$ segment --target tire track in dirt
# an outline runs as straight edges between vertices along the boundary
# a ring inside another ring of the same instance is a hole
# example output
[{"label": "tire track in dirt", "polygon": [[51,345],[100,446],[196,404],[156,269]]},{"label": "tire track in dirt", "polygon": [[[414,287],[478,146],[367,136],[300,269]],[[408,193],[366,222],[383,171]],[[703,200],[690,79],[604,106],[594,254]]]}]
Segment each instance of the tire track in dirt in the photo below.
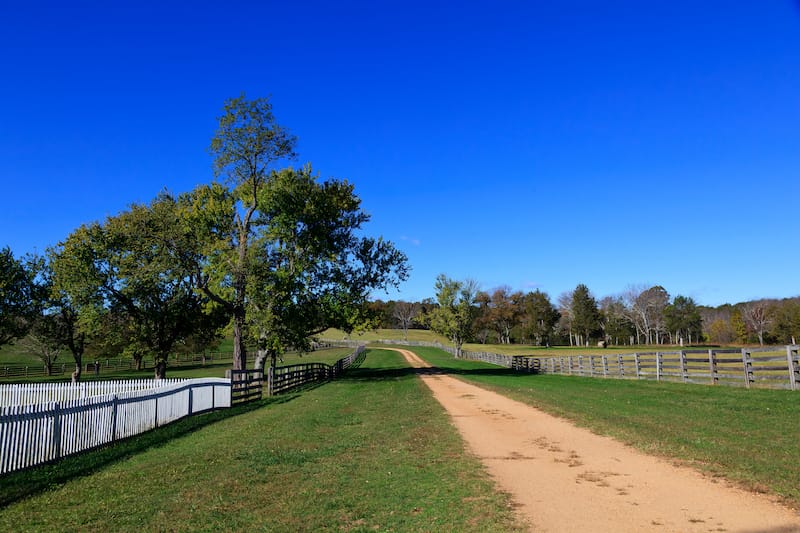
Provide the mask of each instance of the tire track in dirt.
[{"label": "tire track in dirt", "polygon": [[[741,490],[721,481],[710,479],[691,469],[672,465],[663,460],[643,454],[610,438],[597,435],[524,404],[436,371],[420,376],[449,414],[470,449],[488,469],[499,489],[510,493],[519,512],[535,532],[704,532],[779,533],[800,532],[800,516],[766,497]],[[398,349],[413,368],[430,368],[427,363],[411,351]]]}]

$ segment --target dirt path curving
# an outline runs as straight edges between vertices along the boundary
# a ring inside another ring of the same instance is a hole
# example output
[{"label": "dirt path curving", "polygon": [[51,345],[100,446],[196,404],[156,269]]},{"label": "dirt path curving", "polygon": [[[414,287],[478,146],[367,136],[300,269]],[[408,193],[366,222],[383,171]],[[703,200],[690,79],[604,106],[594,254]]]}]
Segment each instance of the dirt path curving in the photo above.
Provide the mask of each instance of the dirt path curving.
[{"label": "dirt path curving", "polygon": [[[529,406],[449,376],[432,373],[420,377],[448,412],[471,450],[486,466],[500,489],[509,493],[533,531],[554,532],[753,532],[776,533],[800,532],[800,515],[761,496],[744,491],[706,477],[688,468],[676,467],[663,460],[645,455],[608,437],[599,436]],[[415,369],[431,366],[409,350],[398,350]]]}]

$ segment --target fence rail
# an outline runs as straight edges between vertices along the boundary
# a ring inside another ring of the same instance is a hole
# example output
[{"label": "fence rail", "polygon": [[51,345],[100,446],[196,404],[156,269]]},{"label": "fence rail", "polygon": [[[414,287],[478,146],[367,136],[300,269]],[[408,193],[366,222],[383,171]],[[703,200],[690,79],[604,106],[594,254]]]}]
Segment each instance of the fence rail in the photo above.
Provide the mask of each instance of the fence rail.
[{"label": "fence rail", "polygon": [[125,390],[88,397],[74,397],[60,400],[0,407],[0,475],[54,460],[144,432],[196,413],[231,406],[230,381],[222,378],[198,378],[170,383],[155,389],[143,390]]},{"label": "fence rail", "polygon": [[73,383],[30,383],[0,384],[0,406],[23,405],[36,404],[50,402],[61,402],[74,399],[142,390],[153,390],[185,382],[185,379],[165,379],[159,380],[143,379],[139,380],[96,381]]}]

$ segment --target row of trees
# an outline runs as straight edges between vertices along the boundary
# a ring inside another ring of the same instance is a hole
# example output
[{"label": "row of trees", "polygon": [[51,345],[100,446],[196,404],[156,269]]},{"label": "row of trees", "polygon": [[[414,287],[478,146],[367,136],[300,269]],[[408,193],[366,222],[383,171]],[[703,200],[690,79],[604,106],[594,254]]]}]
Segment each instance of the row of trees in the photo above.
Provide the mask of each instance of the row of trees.
[{"label": "row of trees", "polygon": [[368,219],[351,184],[343,180],[320,180],[311,167],[274,169],[277,162],[295,157],[296,138],[276,122],[268,99],[247,100],[244,96],[227,101],[210,148],[218,181],[176,196],[164,191],[148,204],[138,204],[103,221],[82,225],[43,257],[16,260],[8,249],[3,256],[0,344],[25,336],[47,339],[54,348],[69,347],[77,366],[73,379],[79,379],[84,347],[111,338],[136,359],[150,354],[156,362],[156,377],[165,376],[167,357],[179,344],[209,345],[227,327],[233,337],[234,369],[247,368],[247,346],[255,346],[255,367],[273,364],[286,347],[308,350],[311,336],[333,326],[349,331],[369,320],[367,296],[374,290],[397,285],[408,276],[407,258],[388,241],[360,235]]},{"label": "row of trees", "polygon": [[800,332],[800,297],[781,300],[761,300],[713,308],[698,305],[691,297],[679,295],[672,297],[661,285],[630,287],[623,294],[596,299],[587,286],[580,284],[573,290],[560,295],[555,305],[546,293],[539,291],[525,293],[502,287],[489,291],[481,291],[475,282],[453,280],[442,274],[435,282],[436,298],[417,302],[373,302],[372,306],[379,318],[379,326],[407,329],[413,327],[428,328],[452,339],[458,348],[465,341],[543,345],[564,344],[583,346],[594,344],[695,344],[703,342],[721,343],[793,343]]}]

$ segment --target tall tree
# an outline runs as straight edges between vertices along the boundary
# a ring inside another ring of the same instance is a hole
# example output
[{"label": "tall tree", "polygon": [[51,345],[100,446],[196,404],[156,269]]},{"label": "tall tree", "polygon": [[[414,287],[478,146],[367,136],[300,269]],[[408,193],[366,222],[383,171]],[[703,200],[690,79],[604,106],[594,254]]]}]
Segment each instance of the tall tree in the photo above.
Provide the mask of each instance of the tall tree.
[{"label": "tall tree", "polygon": [[524,311],[523,318],[523,329],[526,335],[530,336],[536,345],[549,345],[552,333],[561,315],[552,304],[547,294],[538,290],[524,296],[522,306]]},{"label": "tall tree", "polygon": [[522,312],[521,302],[523,297],[522,293],[518,292],[512,293],[510,287],[504,286],[495,289],[489,297],[484,317],[485,320],[497,334],[497,338],[501,344],[511,344],[511,330],[520,323]]},{"label": "tall tree", "polygon": [[764,346],[764,337],[772,321],[770,310],[771,301],[766,300],[759,300],[744,304],[742,311],[742,317],[748,327],[757,334],[760,346]]},{"label": "tall tree", "polygon": [[600,316],[596,300],[591,294],[587,286],[583,284],[579,284],[573,292],[571,309],[572,315],[572,324],[574,329],[580,336],[582,343],[588,344],[591,338],[597,335],[600,330]]},{"label": "tall tree", "polygon": [[437,278],[435,286],[438,306],[430,310],[425,318],[431,330],[451,339],[455,348],[455,357],[460,358],[463,344],[471,334],[477,311],[475,301],[478,290],[477,284],[474,280],[459,281],[449,278],[441,273]]},{"label": "tall tree", "polygon": [[669,303],[669,294],[662,286],[654,286],[647,289],[636,287],[629,288],[625,295],[629,317],[636,327],[637,331],[637,343],[641,344],[642,339],[648,344],[661,343],[661,333],[665,331],[664,310]]},{"label": "tall tree", "polygon": [[31,319],[35,315],[34,296],[31,292],[35,289],[33,281],[34,274],[28,269],[23,261],[15,259],[10,248],[6,247],[0,250],[0,347],[24,336],[30,327]]},{"label": "tall tree", "polygon": [[407,257],[387,240],[360,235],[370,218],[363,210],[353,185],[344,180],[320,180],[308,165],[300,169],[286,169],[271,174],[259,195],[258,214],[254,221],[256,230],[253,249],[256,262],[253,272],[259,283],[248,292],[256,334],[260,347],[256,367],[263,366],[263,357],[267,355],[274,366],[276,354],[287,345],[303,350],[309,346],[309,338],[331,327],[348,330],[373,324],[373,317],[369,311],[368,298],[372,291],[395,287],[408,276]]},{"label": "tall tree", "polygon": [[[271,104],[267,98],[248,100],[242,96],[225,101],[223,114],[219,119],[219,127],[211,142],[210,151],[214,158],[213,166],[215,175],[224,179],[234,192],[217,199],[234,206],[223,226],[216,227],[218,239],[213,240],[214,248],[207,250],[216,266],[225,272],[218,277],[224,280],[225,290],[214,290],[207,277],[199,277],[200,287],[206,294],[230,313],[233,325],[233,369],[246,369],[246,336],[247,291],[254,269],[254,255],[251,251],[253,243],[253,223],[259,208],[259,200],[274,165],[278,161],[295,156],[296,137],[278,124],[273,114]],[[226,205],[211,205],[218,208]]]},{"label": "tall tree", "polygon": [[393,317],[398,325],[402,329],[404,341],[408,339],[408,330],[419,312],[419,306],[415,303],[411,302],[399,301],[395,303],[393,311]]},{"label": "tall tree", "polygon": [[674,298],[672,303],[666,306],[664,310],[665,321],[666,327],[670,333],[675,335],[675,342],[683,346],[685,338],[690,344],[699,340],[702,334],[702,319],[696,304],[692,298],[679,295]]},{"label": "tall tree", "polygon": [[633,344],[633,339],[636,333],[636,329],[630,319],[622,298],[618,296],[606,296],[599,303],[602,320],[602,325],[605,337],[614,344],[621,344],[620,339],[623,339],[625,343]]},{"label": "tall tree", "polygon": [[573,342],[574,333],[573,326],[573,314],[572,310],[573,298],[573,291],[567,291],[558,296],[558,310],[560,314],[559,329],[562,333],[568,333],[570,347],[577,343],[577,339]]}]

